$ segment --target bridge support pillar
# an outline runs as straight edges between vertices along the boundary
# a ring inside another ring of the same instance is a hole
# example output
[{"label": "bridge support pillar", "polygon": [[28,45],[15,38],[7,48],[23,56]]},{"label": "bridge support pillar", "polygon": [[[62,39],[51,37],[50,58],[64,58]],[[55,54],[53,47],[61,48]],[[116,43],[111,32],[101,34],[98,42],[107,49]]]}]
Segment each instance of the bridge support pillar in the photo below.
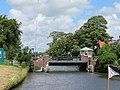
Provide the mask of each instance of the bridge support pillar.
[{"label": "bridge support pillar", "polygon": [[43,68],[44,73],[45,72],[49,72],[49,62],[47,62],[47,63]]},{"label": "bridge support pillar", "polygon": [[95,65],[93,63],[89,62],[88,61],[87,67],[87,71],[93,73],[94,71]]}]

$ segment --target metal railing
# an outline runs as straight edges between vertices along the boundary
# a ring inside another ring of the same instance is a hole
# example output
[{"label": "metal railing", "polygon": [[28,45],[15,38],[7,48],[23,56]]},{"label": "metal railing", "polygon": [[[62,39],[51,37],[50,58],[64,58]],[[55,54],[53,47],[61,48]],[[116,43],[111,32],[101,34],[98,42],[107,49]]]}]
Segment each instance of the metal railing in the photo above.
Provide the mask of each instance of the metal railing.
[{"label": "metal railing", "polygon": [[50,60],[63,61],[80,61],[80,57],[74,57],[64,56],[60,57],[62,56],[58,57],[54,57],[50,58]]}]

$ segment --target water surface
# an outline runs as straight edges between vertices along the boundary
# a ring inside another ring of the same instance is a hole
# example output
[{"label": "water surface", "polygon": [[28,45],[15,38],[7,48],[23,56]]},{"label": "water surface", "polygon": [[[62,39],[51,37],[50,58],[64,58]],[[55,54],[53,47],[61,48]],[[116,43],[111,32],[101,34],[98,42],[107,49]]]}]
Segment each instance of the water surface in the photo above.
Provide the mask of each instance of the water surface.
[{"label": "water surface", "polygon": [[[24,80],[22,84],[12,90],[107,90],[107,78],[103,77],[103,75],[101,74],[95,73],[79,72],[77,68],[75,67],[65,67],[61,66],[63,67],[51,67],[51,69],[49,73],[39,72],[41,73],[36,72],[38,73],[30,73],[26,79]],[[120,78],[114,78],[116,79],[111,79],[110,82],[110,90],[120,90]]]}]

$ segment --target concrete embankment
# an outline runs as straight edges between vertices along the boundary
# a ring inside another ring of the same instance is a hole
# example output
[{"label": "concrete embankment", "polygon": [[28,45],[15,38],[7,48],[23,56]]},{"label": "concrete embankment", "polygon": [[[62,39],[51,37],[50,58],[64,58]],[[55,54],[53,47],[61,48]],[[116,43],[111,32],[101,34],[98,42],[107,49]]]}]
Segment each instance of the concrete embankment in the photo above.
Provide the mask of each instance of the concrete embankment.
[{"label": "concrete embankment", "polygon": [[0,65],[0,90],[7,90],[11,88],[12,87],[13,87],[18,84],[23,80],[25,80],[23,79],[27,76],[28,70],[28,68],[24,68],[12,66],[2,65]]}]

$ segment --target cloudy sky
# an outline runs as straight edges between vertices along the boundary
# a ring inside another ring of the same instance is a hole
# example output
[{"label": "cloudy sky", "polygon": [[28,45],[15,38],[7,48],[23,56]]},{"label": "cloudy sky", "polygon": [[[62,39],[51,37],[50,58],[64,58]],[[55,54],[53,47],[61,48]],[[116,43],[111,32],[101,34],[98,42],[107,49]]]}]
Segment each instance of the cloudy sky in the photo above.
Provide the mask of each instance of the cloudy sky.
[{"label": "cloudy sky", "polygon": [[116,39],[118,39],[118,37],[120,34],[120,0],[0,0],[0,14],[4,14],[8,16],[10,18],[14,18],[18,20],[18,22],[22,22],[21,30],[23,31],[22,38],[22,42],[24,46],[28,46],[31,48],[36,48],[36,51],[44,51],[48,48],[47,43],[51,42],[52,38],[48,38],[50,32],[55,31],[73,32],[82,25],[83,25],[83,23],[91,17],[97,15],[103,15],[106,19],[108,22],[108,28],[107,32]]}]

